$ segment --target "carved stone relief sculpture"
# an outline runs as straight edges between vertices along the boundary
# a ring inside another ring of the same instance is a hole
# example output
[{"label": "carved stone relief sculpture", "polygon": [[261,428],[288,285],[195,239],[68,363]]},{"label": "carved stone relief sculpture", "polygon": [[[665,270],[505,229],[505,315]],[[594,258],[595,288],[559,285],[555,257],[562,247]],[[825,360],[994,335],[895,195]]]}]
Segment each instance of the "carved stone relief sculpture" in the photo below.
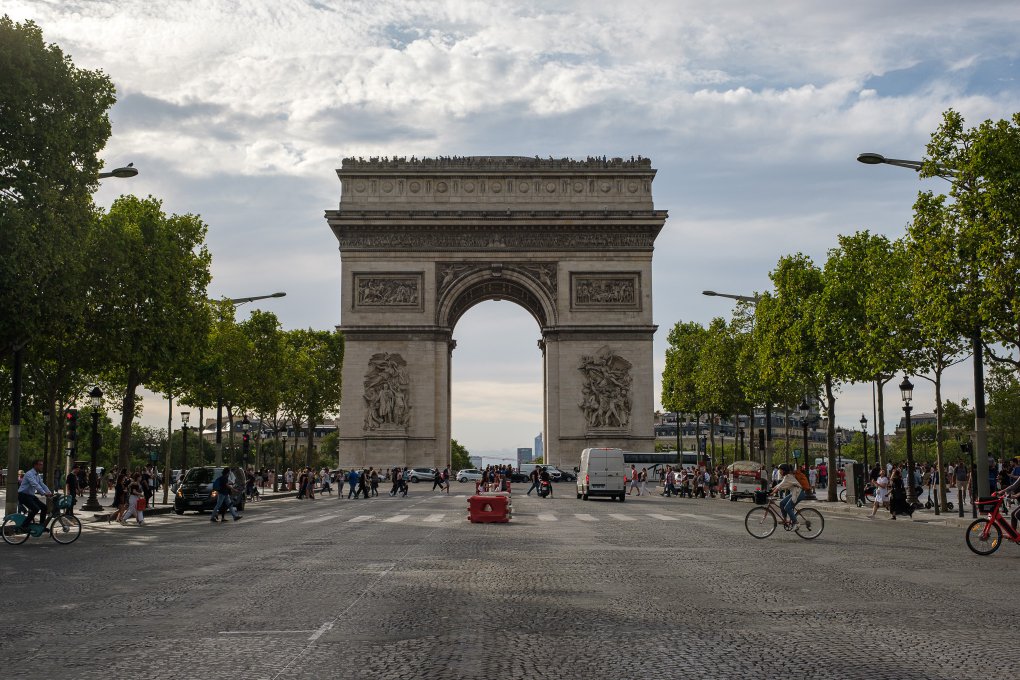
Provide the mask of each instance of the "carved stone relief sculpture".
[{"label": "carved stone relief sculpture", "polygon": [[409,425],[411,408],[409,396],[409,381],[405,361],[399,354],[383,353],[376,353],[369,359],[369,368],[364,381],[364,397],[367,408],[364,426],[366,430],[394,429],[405,428]]},{"label": "carved stone relief sculpture", "polygon": [[355,284],[356,305],[360,307],[404,307],[419,308],[421,304],[421,275],[401,276],[376,276],[355,274]]},{"label": "carved stone relief sculpture", "polygon": [[629,426],[632,406],[632,379],[631,372],[632,364],[618,355],[607,346],[603,346],[595,355],[582,355],[579,370],[583,372],[582,399],[579,406],[584,414],[587,426],[590,430],[599,429],[625,428]]},{"label": "carved stone relief sculpture", "polygon": [[605,276],[595,276],[588,274],[572,274],[572,306],[576,309],[598,309],[639,310],[641,306],[640,293],[640,274],[627,274],[623,275]]}]

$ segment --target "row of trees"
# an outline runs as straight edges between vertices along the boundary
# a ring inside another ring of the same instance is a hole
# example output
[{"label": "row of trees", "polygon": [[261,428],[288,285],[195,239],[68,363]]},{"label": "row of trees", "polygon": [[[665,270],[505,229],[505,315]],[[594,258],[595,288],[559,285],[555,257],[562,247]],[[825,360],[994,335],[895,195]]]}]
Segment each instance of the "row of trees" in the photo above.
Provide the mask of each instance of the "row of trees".
[{"label": "row of trees", "polygon": [[122,196],[105,212],[92,203],[102,163],[97,159],[111,133],[108,111],[116,99],[113,84],[103,72],[78,69],[58,46],[44,43],[40,29],[30,21],[19,25],[6,16],[0,19],[0,341],[3,382],[11,386],[0,406],[5,422],[10,422],[8,464],[25,466],[20,454],[22,407],[29,430],[48,429],[47,469],[53,470],[62,459],[64,409],[88,401],[83,398],[92,386],[100,385],[110,406],[121,412],[115,464],[128,467],[139,444],[133,424],[139,414],[138,389],[143,386],[195,407],[213,407],[221,398],[231,419],[240,411],[250,412],[276,428],[285,420],[306,424],[310,455],[314,425],[339,406],[343,339],[338,332],[306,330],[283,331],[275,315],[259,312],[238,324],[232,302],[208,300],[211,258],[205,243],[207,225],[195,214],[167,214],[158,198]]},{"label": "row of trees", "polygon": [[[971,339],[980,336],[985,353],[1000,367],[992,372],[1004,395],[1016,389],[1020,355],[1020,207],[1020,115],[966,129],[961,115],[949,110],[928,144],[920,175],[945,177],[951,183],[948,196],[921,191],[915,204],[913,220],[902,237],[895,240],[865,231],[841,237],[820,266],[801,253],[782,257],[769,275],[774,289],[740,305],[730,321],[717,317],[706,328],[696,323],[677,323],[670,333],[662,384],[662,402],[665,409],[690,413],[734,414],[756,406],[794,408],[808,395],[817,397],[828,416],[827,448],[830,465],[835,465],[835,423],[837,395],[841,384],[875,382],[878,396],[878,432],[886,432],[883,414],[884,388],[901,371],[931,381],[935,386],[936,444],[939,462],[944,455],[942,376],[948,367],[966,358]],[[879,438],[879,458],[886,459],[884,438]],[[835,487],[829,489],[830,501],[835,499]],[[1010,427],[1004,419],[996,425]]]}]

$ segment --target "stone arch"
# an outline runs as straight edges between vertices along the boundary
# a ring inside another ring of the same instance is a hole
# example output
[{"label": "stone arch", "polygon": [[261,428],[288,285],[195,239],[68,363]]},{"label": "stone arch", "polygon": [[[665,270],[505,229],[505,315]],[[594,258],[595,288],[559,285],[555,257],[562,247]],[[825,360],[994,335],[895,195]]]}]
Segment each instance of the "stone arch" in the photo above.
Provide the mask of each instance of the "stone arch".
[{"label": "stone arch", "polygon": [[[343,189],[339,206],[325,216],[339,243],[341,266],[341,330],[345,335],[344,394],[337,421],[340,446],[339,467],[442,466],[449,464],[452,428],[450,401],[455,325],[468,309],[485,300],[511,300],[528,311],[540,326],[543,369],[543,444],[546,460],[562,467],[573,466],[583,447],[608,446],[647,452],[654,447],[652,252],[668,213],[653,206],[651,184],[656,172],[647,158],[542,159],[537,157],[346,158],[337,173]],[[383,382],[400,398],[399,409],[381,401]]]},{"label": "stone arch", "polygon": [[453,329],[457,322],[470,308],[484,301],[493,300],[507,300],[517,304],[529,312],[543,330],[556,324],[556,307],[555,302],[546,291],[527,277],[515,271],[497,270],[499,275],[494,275],[493,270],[481,270],[476,272],[466,275],[443,292],[437,301],[436,323],[438,327]]}]

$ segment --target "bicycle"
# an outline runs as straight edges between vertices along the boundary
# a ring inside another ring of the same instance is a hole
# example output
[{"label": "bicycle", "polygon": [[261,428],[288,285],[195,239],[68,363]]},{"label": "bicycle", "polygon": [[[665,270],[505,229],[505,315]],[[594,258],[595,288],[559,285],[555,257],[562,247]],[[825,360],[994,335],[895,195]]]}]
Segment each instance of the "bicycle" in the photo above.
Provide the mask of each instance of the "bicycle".
[{"label": "bicycle", "polygon": [[82,529],[81,521],[75,516],[67,513],[73,506],[71,497],[54,494],[54,505],[56,509],[46,525],[36,522],[26,525],[27,515],[19,512],[5,516],[0,527],[0,534],[5,542],[12,545],[19,545],[25,542],[30,537],[40,537],[46,530],[57,543],[65,545],[72,543],[80,537]]},{"label": "bicycle", "polygon": [[[766,502],[760,502],[761,498],[756,495],[755,501],[758,506],[749,510],[745,518],[745,528],[751,536],[760,539],[767,538],[773,534],[780,522],[786,531],[790,531],[794,528],[787,522],[778,504],[773,497],[768,496]],[[824,519],[820,512],[813,508],[798,509],[795,514],[797,521],[796,534],[804,539],[809,540],[816,538],[821,534],[824,528]],[[757,492],[764,495],[766,492]]]},{"label": "bicycle", "polygon": [[982,507],[982,512],[986,512],[988,516],[974,520],[969,526],[965,537],[968,547],[976,554],[986,556],[996,552],[1003,542],[1003,536],[1005,532],[1007,540],[1020,544],[1020,534],[1003,515],[1002,509],[1005,498],[997,491],[991,498],[979,498],[977,502],[978,506]]}]

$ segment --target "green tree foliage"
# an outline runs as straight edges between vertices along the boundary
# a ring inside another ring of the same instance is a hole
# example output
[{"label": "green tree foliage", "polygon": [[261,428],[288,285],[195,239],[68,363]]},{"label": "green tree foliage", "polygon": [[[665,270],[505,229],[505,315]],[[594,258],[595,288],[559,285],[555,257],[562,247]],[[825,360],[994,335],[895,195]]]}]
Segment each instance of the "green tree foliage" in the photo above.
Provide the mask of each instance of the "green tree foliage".
[{"label": "green tree foliage", "polygon": [[666,410],[683,413],[700,413],[705,409],[698,391],[697,372],[698,362],[707,334],[703,326],[694,322],[677,322],[668,334],[665,365],[662,377],[662,403]]},{"label": "green tree foliage", "polygon": [[32,22],[16,24],[6,15],[0,18],[0,351],[7,352],[35,338],[56,333],[62,338],[67,317],[76,318],[83,267],[80,244],[95,216],[91,197],[102,165],[97,157],[111,133],[107,111],[115,102],[114,87],[105,73],[77,68],[58,46],[44,43],[40,28]]},{"label": "green tree foliage", "polygon": [[470,469],[472,465],[469,459],[469,451],[455,439],[451,439],[451,471],[454,473],[462,469]]},{"label": "green tree foliage", "polygon": [[207,226],[195,215],[166,215],[157,199],[125,196],[116,200],[91,233],[87,245],[90,262],[96,263],[87,300],[96,310],[96,352],[109,360],[108,370],[124,384],[119,465],[127,466],[130,443],[130,425],[136,414],[136,391],[139,386],[169,374],[189,353],[189,347],[203,344],[208,333],[209,320],[206,292],[211,258],[203,243]]},{"label": "green tree foliage", "polygon": [[283,397],[284,408],[294,420],[295,428],[305,419],[307,437],[306,464],[310,464],[315,424],[323,419],[325,414],[335,412],[339,407],[342,394],[341,372],[344,353],[344,338],[340,332],[306,330],[299,329],[286,333],[286,342],[290,355],[287,363],[288,378]]},{"label": "green tree foliage", "polygon": [[[943,176],[951,181],[950,202],[921,194],[919,210],[933,203],[931,213],[937,213],[947,232],[944,245],[935,259],[936,265],[954,257],[966,283],[962,288],[968,295],[958,297],[960,317],[976,308],[989,355],[992,359],[1010,364],[1016,371],[1020,367],[1020,202],[1020,112],[1005,120],[987,120],[973,128],[966,128],[962,115],[949,109],[927,146],[921,176]],[[978,324],[960,318],[968,328]]]}]

